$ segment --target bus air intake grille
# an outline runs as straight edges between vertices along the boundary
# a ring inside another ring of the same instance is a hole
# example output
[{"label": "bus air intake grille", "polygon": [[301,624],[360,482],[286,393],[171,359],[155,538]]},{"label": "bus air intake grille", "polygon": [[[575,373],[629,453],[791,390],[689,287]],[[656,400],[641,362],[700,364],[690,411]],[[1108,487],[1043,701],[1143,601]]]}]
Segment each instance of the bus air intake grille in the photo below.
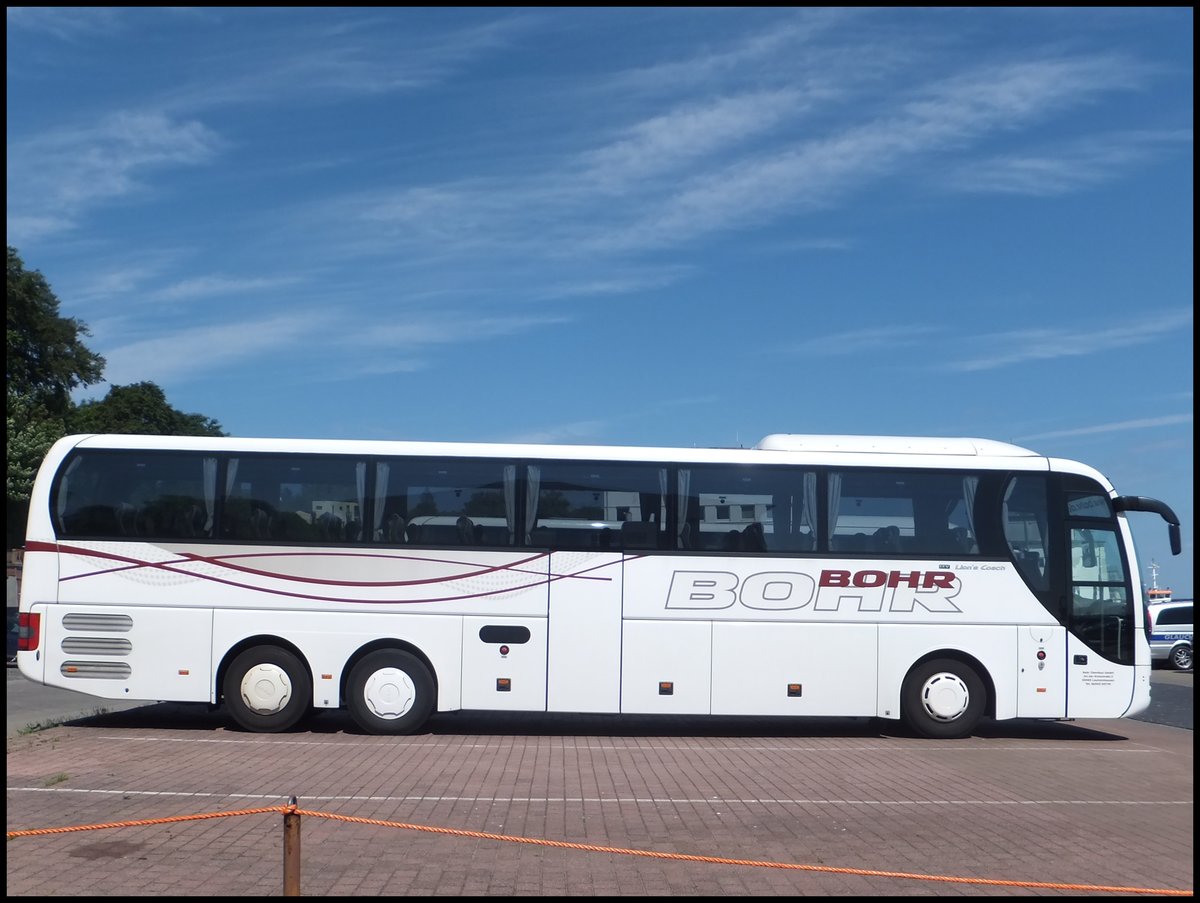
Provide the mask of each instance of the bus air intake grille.
[{"label": "bus air intake grille", "polygon": [[131,630],[133,625],[132,619],[129,615],[84,613],[71,613],[64,616],[63,621],[63,626],[66,630],[94,632],[126,632]]},{"label": "bus air intake grille", "polygon": [[59,670],[65,677],[77,679],[127,679],[131,674],[131,668],[127,663],[119,662],[64,661]]},{"label": "bus air intake grille", "polygon": [[132,650],[132,644],[128,639],[115,637],[67,637],[62,641],[61,646],[62,651],[70,655],[99,655],[122,656],[129,655]]}]

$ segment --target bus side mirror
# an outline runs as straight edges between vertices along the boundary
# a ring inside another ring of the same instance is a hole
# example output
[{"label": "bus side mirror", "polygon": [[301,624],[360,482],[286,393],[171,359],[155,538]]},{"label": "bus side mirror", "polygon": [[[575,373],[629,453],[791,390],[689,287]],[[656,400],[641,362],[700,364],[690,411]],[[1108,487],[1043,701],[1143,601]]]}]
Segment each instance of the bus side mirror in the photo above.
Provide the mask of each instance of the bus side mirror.
[{"label": "bus side mirror", "polygon": [[1173,556],[1181,555],[1181,532],[1179,524],[1168,524],[1170,545]]}]

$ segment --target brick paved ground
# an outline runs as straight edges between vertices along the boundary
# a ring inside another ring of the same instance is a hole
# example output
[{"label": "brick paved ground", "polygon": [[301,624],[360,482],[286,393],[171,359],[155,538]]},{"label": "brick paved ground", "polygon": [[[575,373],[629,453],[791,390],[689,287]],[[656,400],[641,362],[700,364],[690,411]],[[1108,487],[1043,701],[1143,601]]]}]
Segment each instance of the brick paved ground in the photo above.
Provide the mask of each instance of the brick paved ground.
[{"label": "brick paved ground", "polygon": [[[283,805],[293,793],[304,808],[360,817],[605,846],[806,865],[999,879],[1191,890],[1193,878],[1193,768],[1191,731],[1132,721],[992,724],[970,740],[923,741],[861,721],[703,720],[595,716],[447,715],[433,719],[430,733],[402,739],[361,735],[338,713],[323,713],[295,734],[255,735],[238,732],[204,709],[159,705],[89,719],[8,740],[7,823],[9,831]],[[304,895],[713,895],[1077,895],[1068,889],[994,886],[656,859],[303,818],[302,885]],[[279,895],[282,891],[282,815],[270,814],[9,840],[6,889],[9,895]]]}]

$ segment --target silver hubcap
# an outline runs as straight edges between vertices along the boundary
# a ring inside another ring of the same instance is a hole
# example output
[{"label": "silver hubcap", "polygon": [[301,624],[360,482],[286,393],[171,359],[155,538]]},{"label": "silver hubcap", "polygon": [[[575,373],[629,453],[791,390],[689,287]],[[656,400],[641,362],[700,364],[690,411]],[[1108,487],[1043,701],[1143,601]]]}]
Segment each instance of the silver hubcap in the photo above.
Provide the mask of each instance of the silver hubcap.
[{"label": "silver hubcap", "polygon": [[930,717],[941,722],[951,722],[962,716],[970,703],[970,693],[968,687],[958,675],[948,672],[941,672],[931,676],[922,687],[922,702],[925,710]]},{"label": "silver hubcap", "polygon": [[283,668],[273,664],[261,664],[247,670],[243,677],[240,688],[242,699],[249,709],[259,714],[275,714],[284,709],[291,698],[293,689],[289,676]]},{"label": "silver hubcap", "polygon": [[411,710],[416,700],[416,688],[410,676],[402,670],[390,667],[378,670],[371,674],[364,686],[364,701],[372,713],[380,718],[391,720],[401,717]]}]

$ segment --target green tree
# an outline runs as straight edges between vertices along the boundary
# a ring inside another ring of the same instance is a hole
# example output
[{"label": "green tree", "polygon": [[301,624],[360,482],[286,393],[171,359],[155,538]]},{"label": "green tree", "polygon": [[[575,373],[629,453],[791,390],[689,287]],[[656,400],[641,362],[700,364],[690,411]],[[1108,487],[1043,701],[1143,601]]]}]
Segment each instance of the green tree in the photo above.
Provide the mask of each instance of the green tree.
[{"label": "green tree", "polygon": [[50,414],[65,415],[71,407],[70,390],[101,381],[105,360],[87,348],[81,338],[90,334],[85,324],[74,318],[59,315],[59,301],[40,272],[27,270],[15,249],[10,246],[7,250],[7,313],[6,368],[8,397],[32,398]]},{"label": "green tree", "polygon": [[27,269],[14,247],[7,247],[6,418],[6,541],[9,548],[22,542],[30,489],[40,462],[54,441],[65,434],[65,420],[71,409],[70,390],[100,381],[105,361],[85,346],[82,338],[90,334],[81,320],[60,316],[58,299],[40,272]]},{"label": "green tree", "polygon": [[160,387],[148,382],[111,387],[105,399],[73,405],[71,390],[101,382],[105,361],[82,341],[90,333],[82,321],[60,315],[58,299],[40,272],[27,269],[17,251],[11,246],[7,250],[6,420],[7,494],[7,548],[13,548],[23,541],[31,487],[38,468],[53,442],[70,432],[144,433],[224,436],[218,421],[199,414],[187,414],[170,407]]},{"label": "green tree", "polygon": [[168,403],[163,390],[153,382],[140,382],[122,386],[111,386],[104,399],[81,402],[67,418],[67,429],[73,433],[131,433],[163,435],[225,436],[218,421],[200,414],[180,412]]}]

